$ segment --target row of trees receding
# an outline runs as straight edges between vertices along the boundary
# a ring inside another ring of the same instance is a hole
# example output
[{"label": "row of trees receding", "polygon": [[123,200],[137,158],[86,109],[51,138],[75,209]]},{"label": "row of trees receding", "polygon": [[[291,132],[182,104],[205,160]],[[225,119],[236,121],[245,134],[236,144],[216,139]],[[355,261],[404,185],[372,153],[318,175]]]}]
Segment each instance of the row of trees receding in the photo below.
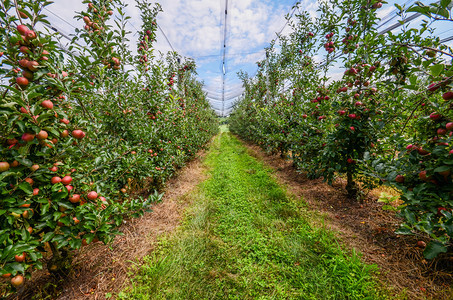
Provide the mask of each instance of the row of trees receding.
[{"label": "row of trees receding", "polygon": [[195,63],[190,60],[181,60],[176,53],[155,57],[153,47],[156,37],[156,17],[161,10],[159,5],[152,5],[144,0],[136,0],[143,22],[135,56],[130,49],[126,24],[130,18],[124,14],[125,2],[118,0],[102,0],[84,1],[87,9],[75,15],[81,24],[67,49],[61,49],[57,41],[58,35],[37,29],[48,23],[43,11],[51,2],[43,0],[4,0],[0,7],[0,205],[0,274],[3,278],[3,285],[21,286],[34,268],[41,268],[44,260],[50,272],[66,272],[70,250],[98,241],[108,243],[118,232],[117,227],[127,218],[140,216],[162,197],[157,192],[169,177],[209,141],[218,129],[217,118],[209,105],[195,76]]},{"label": "row of trees receding", "polygon": [[[452,179],[453,159],[452,64],[453,50],[434,35],[433,24],[443,25],[452,21],[451,8],[452,1],[446,0],[428,5],[418,4],[407,9],[396,4],[399,16],[406,16],[412,12],[421,13],[426,20],[415,27],[404,24],[395,30],[382,33],[377,12],[382,6],[381,0],[358,0],[336,1],[324,0],[319,2],[319,10],[316,18],[298,9],[289,23],[293,31],[287,36],[281,36],[279,46],[274,43],[266,50],[266,59],[259,62],[257,75],[253,79],[242,73],[246,94],[236,106],[230,118],[231,131],[260,145],[267,151],[291,156],[297,168],[311,178],[322,177],[331,184],[337,175],[347,179],[346,191],[352,199],[361,199],[364,190],[384,184],[394,187],[401,193],[399,207],[389,205],[397,197],[382,196],[380,201],[388,202],[384,208],[396,210],[405,220],[398,233],[419,235],[426,258],[433,258],[450,249],[453,232],[453,183]],[[327,74],[335,74],[331,79]]]}]

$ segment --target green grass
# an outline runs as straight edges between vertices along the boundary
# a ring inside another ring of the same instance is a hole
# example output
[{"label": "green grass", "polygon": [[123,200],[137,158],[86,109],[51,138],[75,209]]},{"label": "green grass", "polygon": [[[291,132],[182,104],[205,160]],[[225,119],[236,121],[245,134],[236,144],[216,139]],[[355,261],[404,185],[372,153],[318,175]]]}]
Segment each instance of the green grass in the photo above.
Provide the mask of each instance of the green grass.
[{"label": "green grass", "polygon": [[221,133],[228,132],[229,132],[229,128],[228,125],[220,125],[220,131]]},{"label": "green grass", "polygon": [[302,200],[288,197],[284,189],[272,179],[270,170],[250,156],[238,140],[228,133],[222,133],[214,141],[205,162],[210,170],[210,178],[200,185],[198,191],[190,195],[193,204],[188,210],[182,226],[171,236],[161,240],[158,247],[139,269],[130,287],[118,295],[120,299],[381,299],[385,298],[373,277],[377,267],[363,264],[355,253],[348,253],[341,249],[333,234],[323,227],[320,215],[309,211]]}]

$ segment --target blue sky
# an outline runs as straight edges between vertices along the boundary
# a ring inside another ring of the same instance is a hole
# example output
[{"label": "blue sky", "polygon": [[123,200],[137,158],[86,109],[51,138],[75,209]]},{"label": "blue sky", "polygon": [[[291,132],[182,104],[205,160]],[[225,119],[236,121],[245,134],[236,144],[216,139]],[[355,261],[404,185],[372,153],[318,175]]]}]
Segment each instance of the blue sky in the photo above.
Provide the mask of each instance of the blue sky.
[{"label": "blue sky", "polygon": [[[214,108],[221,109],[222,71],[222,56],[225,0],[161,0],[159,1],[164,11],[158,16],[158,23],[166,34],[171,44],[181,55],[194,58],[197,64],[199,77],[205,84],[205,89]],[[230,107],[233,101],[233,97],[242,93],[241,83],[237,77],[237,71],[244,70],[253,76],[257,69],[255,62],[264,58],[264,49],[282,28],[286,22],[285,15],[290,12],[296,0],[228,0],[226,75],[226,108]],[[44,11],[53,25],[66,34],[73,33],[75,27],[81,28],[84,22],[73,20],[74,12],[86,10],[86,5],[82,4],[80,0],[55,0],[53,4],[48,7],[48,11]],[[125,0],[129,5],[126,13],[132,17],[128,29],[134,33],[141,25],[139,12],[135,7],[135,0]],[[394,3],[402,4],[412,4],[416,0],[391,0],[380,9],[378,13],[381,18],[386,18],[395,12]],[[310,11],[312,15],[316,15],[317,2],[313,0],[301,0],[301,10]],[[170,46],[159,31],[155,49],[164,52],[171,51]],[[442,23],[441,27],[436,31],[442,38],[453,34],[453,25]],[[332,69],[332,78],[339,78],[344,71],[338,69]],[[136,36],[131,36],[131,49],[135,51]],[[430,3],[435,0],[422,0],[423,3]],[[411,25],[415,26],[420,22],[420,18]],[[396,19],[386,25],[395,24]],[[287,32],[290,28],[286,27],[283,33]]]}]

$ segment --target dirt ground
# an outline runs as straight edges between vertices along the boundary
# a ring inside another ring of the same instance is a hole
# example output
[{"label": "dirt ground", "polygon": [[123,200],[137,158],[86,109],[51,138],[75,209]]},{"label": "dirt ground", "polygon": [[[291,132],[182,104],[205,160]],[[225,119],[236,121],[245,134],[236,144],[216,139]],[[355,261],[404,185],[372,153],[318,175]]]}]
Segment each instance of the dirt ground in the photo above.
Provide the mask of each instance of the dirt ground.
[{"label": "dirt ground", "polygon": [[404,295],[409,299],[453,299],[453,295],[449,289],[453,281],[453,257],[446,255],[432,261],[425,260],[422,253],[422,249],[416,247],[417,239],[411,236],[399,236],[394,233],[401,221],[394,213],[382,210],[382,204],[376,201],[380,191],[372,191],[362,204],[347,198],[344,180],[338,180],[331,186],[323,182],[322,179],[310,180],[295,170],[291,161],[282,159],[279,155],[269,155],[265,153],[257,145],[246,144],[250,154],[261,160],[275,171],[274,175],[278,182],[284,184],[289,192],[297,197],[302,197],[309,205],[311,209],[318,210],[326,214],[328,220],[327,225],[337,232],[343,243],[347,247],[354,248],[363,254],[363,259],[366,263],[379,265],[380,271],[380,279],[383,284],[390,286],[395,294]]},{"label": "dirt ground", "polygon": [[127,221],[120,229],[124,234],[116,237],[112,245],[105,245],[98,242],[84,247],[78,251],[74,251],[73,268],[65,279],[56,279],[44,270],[34,272],[31,280],[27,280],[24,286],[12,299],[22,300],[35,298],[40,299],[58,299],[62,300],[83,299],[105,299],[106,293],[112,293],[121,291],[128,285],[132,264],[140,265],[142,259],[154,249],[158,238],[164,234],[171,232],[179,225],[182,218],[182,213],[188,201],[184,196],[189,193],[201,182],[205,179],[205,171],[201,161],[205,153],[200,151],[195,159],[179,170],[167,184],[162,202],[155,205],[150,213],[146,213],[143,217]]}]

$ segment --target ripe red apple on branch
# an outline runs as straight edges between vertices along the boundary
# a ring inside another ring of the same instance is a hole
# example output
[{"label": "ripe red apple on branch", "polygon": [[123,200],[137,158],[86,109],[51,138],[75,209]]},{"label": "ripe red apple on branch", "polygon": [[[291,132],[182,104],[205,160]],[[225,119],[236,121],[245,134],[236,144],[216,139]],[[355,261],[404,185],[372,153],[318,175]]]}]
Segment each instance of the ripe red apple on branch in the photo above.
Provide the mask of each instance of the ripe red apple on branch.
[{"label": "ripe red apple on branch", "polygon": [[98,194],[94,191],[92,191],[87,194],[87,198],[92,201],[96,200],[98,198]]},{"label": "ripe red apple on branch", "polygon": [[41,102],[41,106],[48,109],[52,109],[53,107],[53,102],[50,100],[43,100],[45,101]]},{"label": "ripe red apple on branch", "polygon": [[22,285],[23,285],[24,281],[24,277],[21,275],[17,275],[11,279],[11,285],[17,288],[18,287]]},{"label": "ripe red apple on branch", "polygon": [[61,183],[64,185],[69,185],[71,183],[72,179],[72,177],[70,176],[65,176],[61,179]]},{"label": "ripe red apple on branch", "polygon": [[28,85],[29,84],[29,80],[27,78],[23,77],[18,77],[17,79],[16,77],[16,82],[19,86],[24,87]]},{"label": "ripe red apple on branch", "polygon": [[86,134],[81,130],[75,130],[72,132],[72,136],[77,139],[82,139],[84,138]]},{"label": "ripe red apple on branch", "polygon": [[434,120],[439,120],[442,116],[441,114],[433,112],[434,113],[431,113],[429,117],[431,118],[429,119],[436,121]]},{"label": "ripe red apple on branch", "polygon": [[397,175],[395,179],[395,181],[399,183],[403,183],[405,181],[405,177],[402,175]]},{"label": "ripe red apple on branch", "polygon": [[52,184],[56,184],[61,182],[61,178],[57,176],[51,178],[51,182]]}]

